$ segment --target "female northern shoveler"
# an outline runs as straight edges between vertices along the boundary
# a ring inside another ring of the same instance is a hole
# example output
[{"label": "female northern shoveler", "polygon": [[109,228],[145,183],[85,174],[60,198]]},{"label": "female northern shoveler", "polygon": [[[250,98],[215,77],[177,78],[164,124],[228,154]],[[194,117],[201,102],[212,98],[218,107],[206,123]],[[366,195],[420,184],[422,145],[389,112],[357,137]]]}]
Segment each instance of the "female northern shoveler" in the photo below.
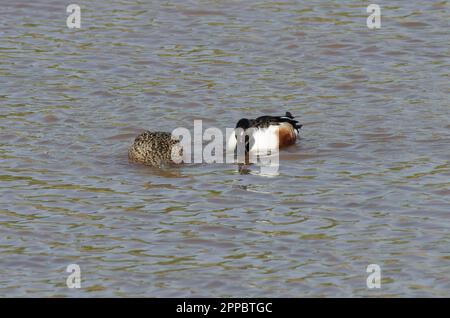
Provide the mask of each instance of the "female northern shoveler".
[{"label": "female northern shoveler", "polygon": [[[182,148],[179,139],[174,138],[170,133],[164,132],[156,132],[146,131],[136,137],[134,142],[130,147],[128,151],[128,156],[130,160],[139,163],[152,166],[160,166],[169,163],[175,163],[172,158],[181,158],[182,154]],[[174,157],[171,157],[173,153]]]},{"label": "female northern shoveler", "polygon": [[235,133],[230,136],[228,143],[228,149],[234,151],[239,143],[245,144],[245,152],[266,152],[276,150],[294,144],[298,138],[299,130],[302,126],[295,118],[290,112],[286,112],[285,116],[262,116],[255,119],[250,119],[244,118],[240,119],[236,125]]}]

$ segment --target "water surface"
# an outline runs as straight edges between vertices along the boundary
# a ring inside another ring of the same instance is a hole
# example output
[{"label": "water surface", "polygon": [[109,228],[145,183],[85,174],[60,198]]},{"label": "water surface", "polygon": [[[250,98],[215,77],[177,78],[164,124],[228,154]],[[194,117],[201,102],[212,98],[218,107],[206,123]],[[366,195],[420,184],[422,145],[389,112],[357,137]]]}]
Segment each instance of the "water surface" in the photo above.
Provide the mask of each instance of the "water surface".
[{"label": "water surface", "polygon": [[[77,1],[82,10],[82,28],[76,31],[66,28],[66,5],[60,1],[41,0],[37,3],[21,0],[1,3],[0,18],[0,296],[30,297],[47,296],[121,296],[174,297],[229,296],[251,297],[450,296],[450,244],[449,1],[377,1],[382,9],[382,29],[368,30],[366,8],[361,1],[193,1]],[[194,119],[202,119],[204,127],[233,127],[239,118],[282,113],[289,110],[304,123],[301,142],[281,153],[279,175],[268,178],[255,173],[241,174],[233,164],[196,165],[171,169],[155,169],[128,163],[126,152],[135,135],[145,129],[170,131],[177,127],[192,128]],[[73,262],[81,266],[83,288],[76,290],[66,288],[66,267]],[[382,270],[382,287],[374,291],[366,288],[366,266],[378,263]]]}]

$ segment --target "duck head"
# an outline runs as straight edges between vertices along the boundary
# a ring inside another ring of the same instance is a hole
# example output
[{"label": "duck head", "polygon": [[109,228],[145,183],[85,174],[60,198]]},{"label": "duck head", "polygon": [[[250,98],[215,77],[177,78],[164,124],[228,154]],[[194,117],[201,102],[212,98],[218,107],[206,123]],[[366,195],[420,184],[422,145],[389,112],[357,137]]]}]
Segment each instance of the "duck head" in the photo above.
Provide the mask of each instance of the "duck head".
[{"label": "duck head", "polygon": [[245,146],[245,151],[248,152],[249,148],[249,137],[247,129],[251,128],[251,123],[249,119],[245,118],[241,118],[237,123],[233,134],[231,134],[228,144],[229,150],[233,151],[237,150],[237,146],[240,145],[244,144]]},{"label": "duck head", "polygon": [[235,135],[237,142],[237,146],[244,144],[245,146],[245,152],[248,153],[249,151],[249,144],[250,142],[249,133],[248,129],[251,127],[251,123],[249,119],[245,118],[241,118],[236,125],[235,131]]}]

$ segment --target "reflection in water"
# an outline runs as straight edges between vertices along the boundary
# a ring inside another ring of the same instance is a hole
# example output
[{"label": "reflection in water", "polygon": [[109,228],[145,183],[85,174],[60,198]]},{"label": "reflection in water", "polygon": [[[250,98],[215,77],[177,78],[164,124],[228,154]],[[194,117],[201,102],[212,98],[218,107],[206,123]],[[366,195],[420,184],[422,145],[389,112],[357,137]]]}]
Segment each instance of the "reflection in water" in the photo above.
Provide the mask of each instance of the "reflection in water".
[{"label": "reflection in water", "polygon": [[243,175],[250,174],[251,171],[248,164],[238,164],[238,168],[239,174]]},{"label": "reflection in water", "polygon": [[[366,27],[366,6],[356,1],[337,3],[319,0],[312,3],[297,2],[213,1],[177,3],[159,2],[78,1],[83,18],[81,30],[66,29],[65,14],[58,1],[43,0],[36,4],[21,0],[3,3],[0,13],[0,223],[0,296],[285,296],[449,296],[449,208],[448,41],[444,41],[448,31],[448,1],[382,3],[382,29],[370,30]],[[288,112],[296,114],[304,125],[300,142],[280,153],[278,172],[267,179],[258,165],[198,164],[157,169],[129,163],[126,156],[128,146],[141,130],[170,131],[176,127],[190,127],[194,119],[202,119],[206,127],[233,127],[238,118]],[[367,264],[379,264],[383,272],[381,290],[366,289]],[[66,266],[75,263],[81,267],[83,289],[66,289]]]},{"label": "reflection in water", "polygon": [[246,152],[244,160],[236,159],[235,164],[237,166],[237,170],[241,175],[254,174],[263,177],[274,177],[279,175],[280,164],[279,163],[279,153],[278,152],[267,155],[250,155]]}]

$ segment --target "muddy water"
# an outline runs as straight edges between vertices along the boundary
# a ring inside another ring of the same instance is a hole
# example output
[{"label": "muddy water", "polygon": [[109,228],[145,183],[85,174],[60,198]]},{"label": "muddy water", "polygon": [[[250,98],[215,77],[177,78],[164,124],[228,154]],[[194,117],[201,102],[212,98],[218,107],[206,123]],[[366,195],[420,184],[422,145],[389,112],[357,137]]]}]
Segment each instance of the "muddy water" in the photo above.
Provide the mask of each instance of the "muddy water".
[{"label": "muddy water", "polygon": [[[266,2],[262,1],[77,1],[82,10],[81,30],[67,29],[65,6],[61,1],[42,0],[35,4],[28,1],[1,2],[0,20],[0,296],[289,296],[450,296],[450,240],[449,9],[449,1],[378,1],[382,9],[382,29],[368,30],[366,7],[359,1]],[[172,131],[176,127],[192,128],[194,119],[202,119],[204,127],[233,127],[238,118],[281,113],[291,111],[304,125],[301,141],[281,154],[279,174],[268,178],[255,173],[241,174],[233,164],[204,164],[168,169],[147,168],[128,163],[126,151],[134,136],[144,129]],[[81,267],[82,289],[67,289],[65,268],[73,262]],[[378,264],[382,269],[381,289],[367,289],[367,265]]]}]

